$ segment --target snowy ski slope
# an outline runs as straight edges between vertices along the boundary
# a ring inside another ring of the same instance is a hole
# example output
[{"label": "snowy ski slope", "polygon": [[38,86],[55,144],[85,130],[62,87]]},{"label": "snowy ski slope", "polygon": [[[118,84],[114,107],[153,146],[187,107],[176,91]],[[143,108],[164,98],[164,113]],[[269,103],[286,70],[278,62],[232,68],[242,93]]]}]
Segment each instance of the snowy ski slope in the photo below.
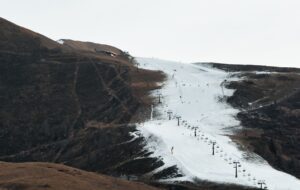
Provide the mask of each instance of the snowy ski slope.
[{"label": "snowy ski slope", "polygon": [[[258,182],[266,182],[261,186],[273,190],[300,190],[300,181],[293,176],[273,169],[267,162],[257,155],[240,150],[234,142],[227,136],[235,130],[241,127],[239,121],[234,118],[238,111],[227,104],[218,100],[224,94],[228,96],[232,95],[234,91],[227,89],[222,89],[220,85],[225,80],[238,80],[236,79],[227,79],[228,74],[222,71],[204,66],[167,61],[149,58],[136,58],[142,68],[153,70],[160,70],[164,72],[169,76],[163,87],[157,92],[153,92],[153,96],[158,96],[158,92],[162,94],[162,103],[155,108],[155,112],[159,112],[161,116],[155,117],[140,125],[139,129],[141,134],[147,139],[147,149],[154,152],[151,156],[161,158],[165,164],[158,171],[171,166],[176,165],[185,176],[174,180],[188,180],[192,181],[196,178],[209,181],[221,183],[230,183],[248,186],[261,187]],[[238,178],[235,177],[234,161],[239,161],[241,167],[238,167]],[[215,150],[215,155],[212,155],[212,141],[216,141]],[[173,111],[171,121],[168,117],[167,111]],[[178,127],[178,119],[174,116],[181,116],[180,123]]]}]

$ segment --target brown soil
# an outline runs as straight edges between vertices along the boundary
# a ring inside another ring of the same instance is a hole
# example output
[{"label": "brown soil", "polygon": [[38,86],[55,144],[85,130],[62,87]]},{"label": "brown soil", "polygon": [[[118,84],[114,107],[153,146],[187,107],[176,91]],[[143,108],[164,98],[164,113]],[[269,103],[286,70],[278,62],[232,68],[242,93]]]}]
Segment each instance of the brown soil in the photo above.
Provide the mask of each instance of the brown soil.
[{"label": "brown soil", "polygon": [[34,32],[22,27],[16,25],[0,17],[0,27],[1,25],[0,34],[0,51],[13,53],[15,52],[22,53],[32,53],[32,51],[39,51],[44,48],[51,49],[61,48],[60,44],[59,44],[52,40],[46,37]]},{"label": "brown soil", "polygon": [[67,39],[63,39],[64,43],[63,42],[63,46],[70,47],[68,48],[74,49],[78,51],[87,52],[97,53],[97,52],[101,53],[102,52],[110,52],[116,55],[117,56],[123,55],[124,54],[123,51],[115,47],[103,44],[101,44],[90,42],[84,42],[71,40]]},{"label": "brown soil", "polygon": [[234,95],[228,98],[228,102],[235,107],[242,109],[237,117],[245,128],[232,137],[243,145],[242,146],[255,152],[264,158],[274,167],[280,170],[287,172],[300,178],[300,140],[299,136],[300,122],[300,74],[291,72],[290,73],[264,74],[242,73],[241,76],[247,77],[242,81],[232,82],[226,86],[229,88],[236,89]]},{"label": "brown soil", "polygon": [[229,64],[217,63],[209,62],[207,63],[195,63],[198,64],[205,64],[213,67],[216,68],[230,72],[242,72],[260,71],[275,72],[284,72],[288,73],[293,72],[300,72],[300,70],[299,68],[281,67],[276,67],[257,65],[243,65],[233,64]]},{"label": "brown soil", "polygon": [[51,190],[64,190],[68,189],[77,190],[124,190],[128,189],[133,190],[154,190],[158,189],[141,183],[135,182],[131,182],[106,176],[69,167],[62,165],[47,163],[21,163],[17,164],[13,163],[0,162],[0,190],[42,190],[46,189]]},{"label": "brown soil", "polygon": [[[143,70],[138,70],[132,57],[124,52],[115,57],[108,54],[100,55],[96,52],[82,50],[85,42],[72,42],[73,48],[67,48],[45,37],[13,24],[0,18],[0,34],[4,34],[5,38],[1,35],[0,54],[0,160],[14,162],[37,161],[62,163],[86,170],[100,172],[116,176],[126,176],[130,175],[140,177],[158,167],[162,165],[162,161],[155,158],[146,158],[150,153],[143,150],[144,145],[143,138],[132,139],[130,133],[136,131],[135,126],[129,124],[134,115],[138,114],[139,109],[146,108],[149,104],[147,96],[150,90],[158,88],[155,83],[163,79],[162,73]],[[99,48],[108,46],[93,44]],[[90,42],[85,47],[91,47]]]}]

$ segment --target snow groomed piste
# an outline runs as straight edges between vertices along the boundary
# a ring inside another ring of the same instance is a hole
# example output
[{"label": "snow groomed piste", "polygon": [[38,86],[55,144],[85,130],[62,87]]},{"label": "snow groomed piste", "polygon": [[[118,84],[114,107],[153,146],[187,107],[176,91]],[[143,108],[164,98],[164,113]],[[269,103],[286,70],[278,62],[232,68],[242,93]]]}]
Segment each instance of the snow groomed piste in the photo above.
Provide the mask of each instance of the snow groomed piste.
[{"label": "snow groomed piste", "polygon": [[239,80],[234,78],[228,78],[228,73],[202,65],[186,64],[181,63],[148,58],[136,58],[142,68],[152,70],[160,70],[166,73],[168,78],[160,91],[153,92],[153,96],[159,97],[162,103],[154,108],[160,115],[152,118],[152,113],[149,120],[139,126],[139,135],[144,136],[147,141],[147,149],[153,152],[152,157],[158,157],[162,159],[165,164],[155,172],[162,170],[171,166],[176,165],[185,176],[171,180],[179,181],[184,180],[192,181],[196,178],[203,180],[220,183],[226,183],[235,184],[273,190],[300,190],[300,181],[293,176],[276,170],[260,157],[252,153],[241,150],[229,137],[236,129],[241,128],[240,123],[235,117],[239,110],[233,108],[225,102],[219,100],[224,96],[231,96],[234,91],[221,87],[225,80]]}]

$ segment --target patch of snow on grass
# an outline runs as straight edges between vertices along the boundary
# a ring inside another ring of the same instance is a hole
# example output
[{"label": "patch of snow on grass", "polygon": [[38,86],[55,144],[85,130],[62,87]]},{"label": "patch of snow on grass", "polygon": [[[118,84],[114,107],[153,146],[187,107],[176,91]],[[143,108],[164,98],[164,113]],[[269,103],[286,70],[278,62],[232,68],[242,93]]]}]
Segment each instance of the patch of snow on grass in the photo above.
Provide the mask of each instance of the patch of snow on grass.
[{"label": "patch of snow on grass", "polygon": [[59,44],[63,45],[64,44],[64,40],[61,39],[57,41]]}]

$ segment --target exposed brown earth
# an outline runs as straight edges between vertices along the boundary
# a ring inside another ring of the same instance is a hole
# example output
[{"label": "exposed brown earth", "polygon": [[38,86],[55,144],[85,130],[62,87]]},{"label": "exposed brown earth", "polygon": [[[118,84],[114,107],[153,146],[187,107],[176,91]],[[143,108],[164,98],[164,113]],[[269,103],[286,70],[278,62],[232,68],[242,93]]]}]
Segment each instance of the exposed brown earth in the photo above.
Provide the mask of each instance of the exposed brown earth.
[{"label": "exposed brown earth", "polygon": [[26,55],[33,53],[33,51],[40,51],[45,48],[50,49],[55,49],[60,47],[60,45],[54,41],[46,37],[22,27],[16,25],[0,17],[0,27],[1,25],[0,34],[0,52],[3,52],[15,54],[28,54]]},{"label": "exposed brown earth", "polygon": [[300,70],[299,68],[283,67],[262,66],[263,65],[246,65],[230,64],[216,63],[211,62],[207,63],[199,63],[209,65],[215,68],[221,69],[230,72],[242,72],[240,71],[247,72],[256,71],[273,72],[287,72],[285,73],[294,72],[300,72]]},{"label": "exposed brown earth", "polygon": [[108,53],[110,52],[116,56],[120,56],[124,54],[125,53],[121,50],[115,47],[103,44],[99,44],[91,42],[86,42],[76,41],[68,39],[62,39],[63,43],[63,46],[69,47],[69,48],[84,52],[88,52],[99,53],[99,54],[107,52]]},{"label": "exposed brown earth", "polygon": [[[1,44],[0,49],[0,150],[0,160],[17,162],[36,161],[64,163],[68,165],[87,170],[100,172],[116,176],[128,175],[141,176],[163,164],[159,159],[145,158],[149,153],[143,150],[144,144],[142,138],[134,139],[130,132],[136,131],[135,126],[128,125],[134,115],[139,114],[138,110],[147,107],[151,99],[147,98],[149,91],[158,87],[155,82],[163,80],[164,76],[159,72],[140,70],[136,68],[135,63],[130,55],[123,53],[121,58],[112,56],[108,54],[101,55],[91,52],[86,53],[75,48],[67,48],[45,37],[13,24],[1,18],[0,21]],[[80,42],[78,47],[83,46],[84,42]]]},{"label": "exposed brown earth", "polygon": [[142,183],[129,181],[115,178],[103,175],[97,173],[89,172],[74,168],[59,164],[34,162],[22,163],[16,163],[0,162],[0,190],[40,190],[44,189],[55,190],[67,190],[65,189],[84,190],[88,189],[95,190],[156,190],[160,189],[179,190],[253,190],[252,188],[242,187],[226,184],[221,185],[207,182],[202,182],[197,184],[187,183],[177,183],[173,184],[163,183],[151,183],[152,186],[146,185]]},{"label": "exposed brown earth", "polygon": [[204,181],[200,181],[198,182],[192,183],[188,182],[184,182],[166,183],[151,183],[153,186],[166,189],[173,190],[257,190],[257,188],[248,187],[244,186],[240,186],[231,184],[220,184]]},{"label": "exposed brown earth", "polygon": [[[242,110],[237,116],[244,127],[243,131],[238,131],[234,139],[241,143],[244,148],[252,150],[261,156],[276,168],[300,178],[300,135],[299,131],[300,127],[300,70],[296,68],[256,67],[252,66],[250,71],[275,71],[279,73],[259,74],[244,72],[237,74],[245,79],[227,84],[227,87],[236,90],[233,96],[226,99],[230,104]],[[249,71],[249,67],[237,66],[231,66],[227,67],[223,65],[214,64],[215,67],[229,71]]]},{"label": "exposed brown earth", "polygon": [[61,40],[63,41],[62,48],[66,51],[74,51],[83,55],[90,57],[96,58],[111,64],[119,66],[118,67],[119,70],[120,64],[124,67],[126,66],[131,68],[134,64],[136,64],[133,57],[128,54],[128,52],[125,52],[115,47],[107,45],[94,43],[90,42],[85,42],[70,40]]},{"label": "exposed brown earth", "polygon": [[0,190],[42,190],[46,189],[51,190],[67,190],[65,189],[74,190],[156,190],[159,188],[152,187],[141,183],[135,182],[131,182],[124,180],[106,176],[69,167],[62,165],[47,163],[22,163],[14,164],[10,163],[0,162]]}]

